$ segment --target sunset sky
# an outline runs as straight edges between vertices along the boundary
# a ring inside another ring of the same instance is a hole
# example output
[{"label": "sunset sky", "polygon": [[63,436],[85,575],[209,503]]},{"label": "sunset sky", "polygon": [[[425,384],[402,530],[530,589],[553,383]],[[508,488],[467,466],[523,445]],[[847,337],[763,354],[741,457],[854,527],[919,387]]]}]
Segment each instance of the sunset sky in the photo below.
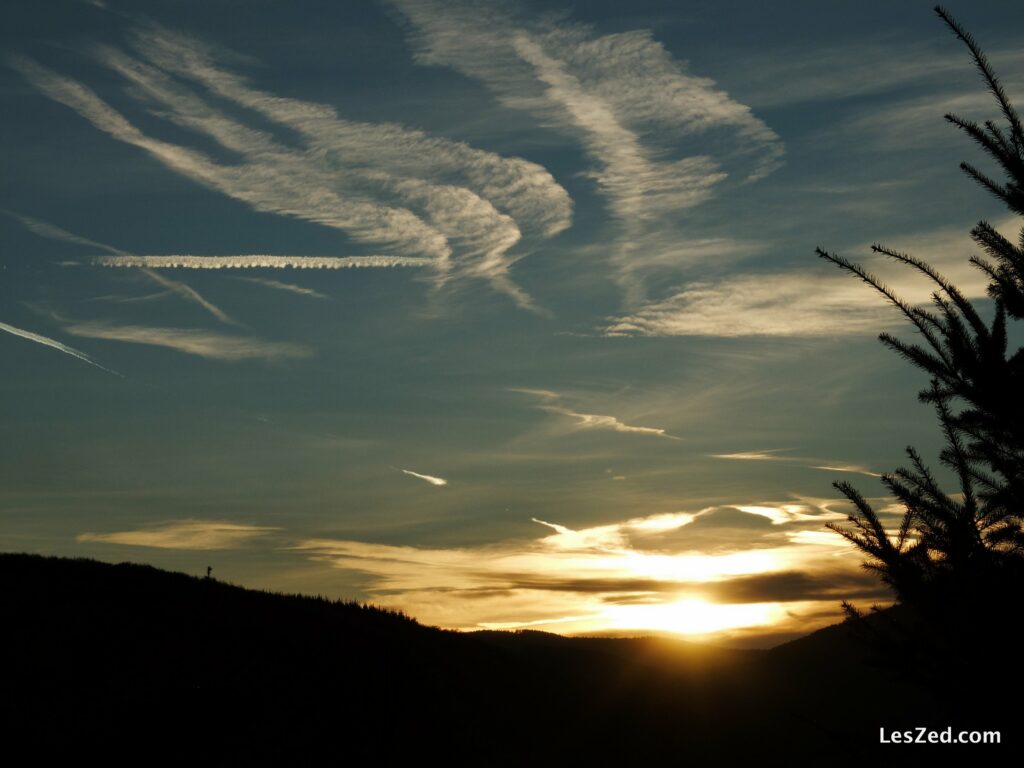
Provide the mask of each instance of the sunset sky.
[{"label": "sunset sky", "polygon": [[[927,301],[929,286],[870,254],[875,241],[926,258],[984,303],[985,276],[970,266],[969,228],[985,217],[1014,237],[1016,222],[958,169],[959,160],[987,163],[942,114],[998,118],[965,50],[924,2],[479,2],[400,0],[344,2],[7,2],[0,8],[0,362],[0,549],[143,562],[249,586],[370,601],[448,628],[537,628],[561,633],[667,631],[761,645],[838,620],[840,601],[887,602],[886,593],[826,522],[846,519],[834,481],[848,479],[886,508],[878,475],[899,465],[909,443],[933,461],[941,443],[933,414],[915,400],[925,376],[877,343],[879,330],[907,332],[898,313],[867,287],[814,256],[816,245],[870,265],[913,301]],[[1024,4],[972,1],[949,9],[984,47],[1012,97],[1024,103]]]}]

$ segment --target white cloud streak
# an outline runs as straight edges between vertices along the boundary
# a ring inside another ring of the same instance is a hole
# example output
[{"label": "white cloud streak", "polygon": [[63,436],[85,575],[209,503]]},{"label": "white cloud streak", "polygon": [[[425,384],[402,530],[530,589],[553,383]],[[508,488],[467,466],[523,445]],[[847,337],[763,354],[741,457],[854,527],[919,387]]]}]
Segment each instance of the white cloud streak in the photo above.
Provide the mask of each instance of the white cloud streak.
[{"label": "white cloud streak", "polygon": [[[692,282],[666,298],[650,302],[630,313],[612,319],[603,331],[609,336],[777,336],[814,337],[862,334],[888,328],[899,322],[899,312],[873,289],[828,265],[811,262],[806,270],[729,276],[716,282]],[[968,255],[977,249],[964,230],[942,229],[889,239],[883,242],[895,250],[921,256],[942,273],[969,298],[985,297],[988,283],[986,275],[969,263]],[[886,257],[868,252],[867,245],[854,250],[867,255],[859,261],[911,304],[928,305],[936,286],[911,268],[893,262]],[[1018,221],[1013,216],[993,223],[1016,240]]]},{"label": "white cloud streak", "polygon": [[149,278],[181,297],[200,306],[217,319],[224,324],[236,326],[240,324],[232,318],[225,312],[202,296],[199,292],[182,282],[176,281],[161,275],[151,269],[144,269],[143,273]]},{"label": "white cloud streak", "polygon": [[10,216],[20,222],[26,229],[43,238],[75,244],[97,249],[113,254],[123,254],[124,252],[112,246],[85,238],[43,221],[6,209],[0,209],[0,213]]},{"label": "white cloud streak", "polygon": [[[889,34],[888,39],[864,41],[851,45],[812,49],[804,45],[795,49],[773,50],[757,54],[746,52],[735,60],[753,105],[777,107],[832,100],[840,101],[863,95],[907,91],[910,87],[925,88],[939,84],[946,87],[960,79],[975,83],[976,72],[969,56],[951,55],[952,38],[941,46],[930,43],[913,43]],[[990,50],[986,53],[997,72],[1016,73],[1024,64],[1024,53],[1018,50]]]},{"label": "white cloud streak", "polygon": [[173,295],[171,291],[165,290],[139,296],[128,296],[111,294],[92,297],[87,301],[103,301],[117,303],[143,303],[161,299]]},{"label": "white cloud streak", "polygon": [[769,519],[773,525],[780,525],[803,522],[814,522],[819,524],[824,521],[846,520],[846,515],[829,511],[813,510],[805,504],[794,504],[784,503],[771,505],[736,505],[736,509],[748,514]]},{"label": "white cloud streak", "polygon": [[57,350],[110,373],[120,376],[117,372],[107,369],[85,353],[68,346],[51,338],[25,330],[0,322],[0,330],[13,335]]},{"label": "white cloud streak", "polygon": [[967,118],[987,118],[992,109],[992,97],[979,89],[942,98],[934,95],[903,100],[893,105],[866,111],[844,122],[841,126],[820,135],[824,142],[841,142],[847,146],[855,136],[857,145],[876,153],[879,149],[896,152],[919,149],[930,144],[959,142],[962,135],[941,117],[949,112]]},{"label": "white cloud streak", "polygon": [[251,277],[238,277],[236,279],[260,285],[277,290],[316,299],[323,300],[329,299],[330,297],[314,289],[293,284],[270,279]]},{"label": "white cloud streak", "polygon": [[611,551],[629,549],[631,536],[655,536],[677,530],[695,521],[700,516],[711,508],[694,513],[682,512],[665,513],[626,520],[621,522],[575,530],[563,525],[534,518],[531,520],[556,532],[545,537],[541,541],[545,548],[561,551]]},{"label": "white cloud streak", "polygon": [[851,464],[844,464],[840,465],[817,465],[812,468],[825,471],[860,474],[871,477],[880,478],[882,474],[873,471],[863,465]]},{"label": "white cloud streak", "polygon": [[[218,53],[199,42],[154,26],[135,33],[133,46],[140,59],[109,47],[97,48],[97,59],[130,82],[130,94],[140,103],[158,105],[158,115],[212,139],[242,160],[223,164],[209,154],[148,136],[85,86],[21,56],[10,61],[41,93],[66,105],[113,138],[141,148],[173,170],[262,211],[299,218],[341,231],[355,242],[385,246],[398,261],[366,257],[360,262],[319,261],[319,267],[362,266],[412,266],[405,258],[425,259],[437,272],[438,285],[454,277],[484,278],[525,307],[531,300],[510,280],[510,266],[526,252],[510,253],[525,235],[532,239],[548,237],[566,228],[571,220],[571,200],[543,167],[518,158],[508,158],[392,124],[359,123],[341,118],[330,107],[279,97],[256,89],[218,63]],[[253,111],[279,128],[299,134],[300,147],[280,142],[270,133],[245,125],[199,94],[203,91]]]},{"label": "white cloud streak", "polygon": [[730,460],[805,463],[809,468],[819,470],[859,474],[877,478],[883,476],[862,465],[857,464],[831,463],[822,463],[828,460],[793,456],[778,455],[784,449],[774,449],[763,451],[751,451],[722,454],[710,454],[711,458]]},{"label": "white cloud streak", "polygon": [[537,408],[569,417],[576,420],[578,429],[605,429],[619,432],[652,435],[678,440],[679,438],[667,434],[665,429],[629,425],[612,416],[606,415],[580,413],[564,407],[552,405],[542,405]]},{"label": "white cloud streak", "polygon": [[434,486],[444,486],[449,483],[446,479],[419,473],[405,469],[401,469],[400,471],[405,474],[424,481]]},{"label": "white cloud streak", "polygon": [[279,531],[280,528],[218,521],[193,520],[189,519],[158,524],[133,530],[105,533],[84,532],[75,538],[80,543],[103,543],[177,550],[218,550],[237,549],[257,539]]},{"label": "white cloud streak", "polygon": [[[738,158],[746,161],[748,179],[761,178],[778,166],[783,150],[778,136],[743,105],[735,102],[711,80],[691,75],[645,30],[598,36],[589,27],[552,16],[527,19],[514,5],[430,0],[390,0],[409,21],[419,63],[448,66],[487,85],[505,107],[527,111],[544,124],[576,136],[597,166],[591,174],[622,230],[612,260],[630,293],[640,290],[634,273],[653,262],[668,260],[665,253],[679,237],[671,225],[672,215],[708,200]],[[680,156],[680,144],[727,134],[732,139],[719,158],[706,154],[709,140],[694,144],[689,155]]]},{"label": "white cloud streak", "polygon": [[878,328],[886,317],[892,317],[884,304],[862,284],[838,275],[816,275],[795,272],[760,275],[742,275],[726,278],[718,282],[694,282],[667,298],[646,304],[630,314],[615,318],[603,331],[610,336],[813,336],[858,334]]},{"label": "white cloud streak", "polygon": [[738,452],[723,454],[712,454],[711,457],[720,459],[750,461],[785,461],[790,460],[789,457],[780,456],[776,454],[782,449],[774,449],[763,451],[752,451]]},{"label": "white cloud streak", "polygon": [[433,260],[424,258],[377,255],[345,257],[291,256],[277,255],[253,254],[225,256],[172,255],[141,255],[101,256],[93,259],[94,265],[107,267],[169,269],[174,268],[185,269],[339,269],[397,267],[421,268],[434,266]]},{"label": "white cloud streak", "polygon": [[164,347],[209,359],[233,362],[252,359],[275,361],[308,357],[313,353],[309,348],[296,343],[271,341],[250,337],[223,334],[199,329],[172,328],[130,325],[118,325],[102,322],[80,322],[67,325],[66,332],[76,336]]},{"label": "white cloud streak", "polygon": [[[51,224],[11,211],[6,210],[2,212],[17,219],[29,230],[43,238],[81,245],[105,251],[113,255],[99,258],[126,259],[134,259],[135,257],[118,248],[82,237]],[[230,325],[240,325],[234,319],[187,284],[164,277],[149,269],[142,269],[143,273],[150,279],[187,301],[197,304],[221,322]],[[133,266],[145,266],[145,263],[138,263]]]},{"label": "white cloud streak", "polygon": [[[302,168],[303,174],[291,174],[300,168],[276,167],[274,161],[279,159],[269,147],[265,163],[253,162],[233,166],[221,165],[204,153],[147,136],[85,86],[24,58],[13,58],[13,65],[43,94],[69,107],[113,138],[143,149],[170,168],[223,193],[248,203],[258,210],[295,216],[349,232],[358,240],[392,242],[439,255],[444,251],[443,239],[411,213],[372,204],[366,200],[342,198],[323,183],[322,173],[314,173],[312,168]],[[226,126],[214,120],[211,131],[230,149],[242,149],[240,141],[228,141],[227,129],[237,130],[238,138],[248,138],[258,145],[269,143],[269,137],[240,127],[225,118]],[[289,152],[281,147],[282,163],[287,162]]]},{"label": "white cloud streak", "polygon": [[656,436],[679,441],[681,438],[668,434],[665,429],[652,427],[636,426],[624,423],[614,416],[607,415],[583,413],[575,411],[561,404],[562,396],[554,391],[523,388],[510,388],[510,391],[526,394],[539,398],[542,402],[534,407],[538,409],[568,417],[575,421],[575,427],[579,429],[586,429],[609,430],[624,433],[642,434]]}]

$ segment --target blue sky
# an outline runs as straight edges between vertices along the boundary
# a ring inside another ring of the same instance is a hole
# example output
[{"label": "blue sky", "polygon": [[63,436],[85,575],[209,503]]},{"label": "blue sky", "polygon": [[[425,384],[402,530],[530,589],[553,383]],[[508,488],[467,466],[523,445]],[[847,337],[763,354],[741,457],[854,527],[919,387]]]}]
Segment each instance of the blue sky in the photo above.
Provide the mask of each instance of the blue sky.
[{"label": "blue sky", "polygon": [[[142,561],[259,587],[371,600],[448,627],[531,626],[566,632],[665,629],[759,643],[835,619],[841,598],[885,599],[825,522],[844,518],[832,480],[852,479],[871,497],[883,494],[876,475],[897,466],[908,443],[933,456],[939,445],[933,417],[914,397],[924,378],[877,344],[878,331],[903,331],[899,315],[867,288],[814,257],[817,245],[869,264],[914,301],[928,300],[928,286],[871,256],[875,241],[927,258],[983,303],[985,280],[968,265],[970,227],[983,217],[1012,232],[1015,223],[957,169],[960,159],[981,160],[943,116],[997,117],[968,56],[925,3],[478,3],[390,0],[378,3],[7,2],[3,6],[0,147],[0,394],[0,549]],[[982,43],[1012,97],[1022,93],[1024,10],[1002,2],[949,8]]]}]

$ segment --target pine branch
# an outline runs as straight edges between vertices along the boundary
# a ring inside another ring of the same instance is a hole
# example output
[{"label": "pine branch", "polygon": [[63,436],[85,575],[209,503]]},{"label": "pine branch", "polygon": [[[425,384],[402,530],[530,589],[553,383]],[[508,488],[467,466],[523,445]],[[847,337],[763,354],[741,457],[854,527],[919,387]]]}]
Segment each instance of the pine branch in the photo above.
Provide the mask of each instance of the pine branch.
[{"label": "pine branch", "polygon": [[987,58],[974,39],[951,15],[942,5],[934,7],[935,12],[950,28],[953,32],[968,48],[990,91],[995,97],[1001,109],[1011,128],[1011,139],[1018,153],[1024,151],[1024,129],[1016,111],[1009,101]]},{"label": "pine branch", "polygon": [[972,303],[964,297],[962,293],[940,273],[930,265],[920,259],[907,254],[892,250],[878,244],[870,246],[874,252],[882,254],[897,261],[914,267],[941,287],[968,321],[976,333],[983,338],[987,335],[987,328],[984,322],[977,313]]},{"label": "pine branch", "polygon": [[815,250],[818,256],[855,275],[879,292],[904,314],[924,336],[935,351],[948,364],[941,345],[926,321],[922,320],[918,313],[909,305],[901,299],[876,277],[859,265],[837,255],[829,253],[819,248]]}]

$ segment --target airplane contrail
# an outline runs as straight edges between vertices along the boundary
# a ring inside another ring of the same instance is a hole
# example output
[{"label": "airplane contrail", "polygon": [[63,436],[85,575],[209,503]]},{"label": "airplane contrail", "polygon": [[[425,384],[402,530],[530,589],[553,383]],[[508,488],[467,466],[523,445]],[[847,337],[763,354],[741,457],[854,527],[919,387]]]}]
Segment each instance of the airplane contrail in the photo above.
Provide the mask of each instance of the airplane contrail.
[{"label": "airplane contrail", "polygon": [[177,268],[182,269],[239,269],[262,268],[326,269],[393,267],[425,267],[436,266],[436,260],[429,258],[380,255],[340,257],[300,256],[253,254],[222,256],[176,255],[116,255],[95,257],[92,263],[97,266],[110,267],[143,267],[155,269]]},{"label": "airplane contrail", "polygon": [[442,478],[423,474],[404,469],[399,470],[406,474],[425,481],[435,486],[446,486],[448,481]]},{"label": "airplane contrail", "polygon": [[51,338],[25,330],[0,322],[0,330],[11,334],[52,348],[81,360],[114,375],[120,376],[122,375],[99,364],[88,355]]},{"label": "airplane contrail", "polygon": [[[85,238],[54,225],[7,209],[0,209],[0,212],[16,219],[32,232],[41,237],[96,248],[112,254],[106,258],[136,258],[132,254],[110,245]],[[150,269],[143,268],[142,272],[150,279],[168,289],[186,300],[197,304],[225,324],[239,326],[239,323],[188,285],[162,276]]]}]

